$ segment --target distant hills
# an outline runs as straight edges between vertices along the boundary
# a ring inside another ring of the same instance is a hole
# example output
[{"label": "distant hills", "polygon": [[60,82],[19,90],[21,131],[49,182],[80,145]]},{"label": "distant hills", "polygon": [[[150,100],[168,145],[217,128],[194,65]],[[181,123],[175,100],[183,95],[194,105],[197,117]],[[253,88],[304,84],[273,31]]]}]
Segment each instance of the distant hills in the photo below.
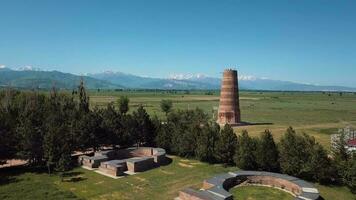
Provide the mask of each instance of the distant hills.
[{"label": "distant hills", "polygon": [[88,74],[88,76],[98,79],[102,80],[106,80],[114,84],[122,85],[127,88],[150,89],[165,89],[190,90],[194,90],[192,89],[198,90],[219,89],[220,81],[221,80],[213,78],[215,82],[211,83],[205,82],[205,80],[184,79],[160,78],[156,78],[144,77],[118,72],[114,72],[109,71],[101,73],[93,74]]},{"label": "distant hills", "polygon": [[[161,78],[143,77],[130,74],[126,74],[121,72],[113,72],[109,71],[101,73],[92,74],[88,74],[85,76],[81,76],[68,73],[64,73],[59,71],[45,71],[38,69],[25,68],[15,70],[8,68],[0,68],[0,87],[31,88],[49,89],[54,86],[61,89],[76,89],[81,79],[83,79],[87,88],[92,89],[121,89],[125,88],[132,89],[164,89],[187,90],[211,90],[220,89],[220,79],[218,78],[205,76],[200,74],[196,75],[177,75],[166,78]],[[288,81],[273,80],[257,78],[249,76],[241,76],[239,79],[239,85],[240,89],[253,90],[293,91],[350,91],[355,92],[356,88],[345,87],[341,86],[321,86],[317,85],[296,83]]]},{"label": "distant hills", "polygon": [[23,88],[32,89],[36,88],[41,89],[49,89],[54,86],[60,89],[73,89],[77,88],[79,84],[81,79],[83,78],[87,88],[93,89],[102,88],[108,89],[123,88],[122,86],[105,81],[92,78],[87,76],[83,76],[74,75],[69,73],[65,73],[57,71],[44,71],[24,69],[25,70],[14,70],[7,68],[0,68],[0,87],[8,87]]},{"label": "distant hills", "polygon": [[[114,84],[122,85],[128,88],[135,88],[158,89],[220,89],[221,79],[219,78],[205,76],[200,74],[196,75],[176,75],[169,78],[164,79],[160,78],[150,78],[137,76],[129,74],[125,74],[120,72],[114,72],[109,71],[101,73],[93,74],[88,74],[88,76],[98,79],[102,80],[106,80]],[[356,88],[345,87],[341,86],[321,86],[309,84],[293,83],[295,82],[257,78],[250,76],[239,76],[239,88],[247,90],[260,90],[283,91],[356,91]]]}]

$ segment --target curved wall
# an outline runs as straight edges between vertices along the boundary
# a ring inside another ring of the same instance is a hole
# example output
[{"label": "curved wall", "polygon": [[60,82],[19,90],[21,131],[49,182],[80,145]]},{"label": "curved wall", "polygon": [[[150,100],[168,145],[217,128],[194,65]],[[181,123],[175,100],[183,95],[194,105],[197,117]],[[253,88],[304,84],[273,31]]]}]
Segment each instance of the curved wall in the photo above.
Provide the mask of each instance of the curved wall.
[{"label": "curved wall", "polygon": [[[202,189],[198,191],[190,189],[189,188],[179,192],[179,200],[212,200],[216,199],[225,200],[230,200],[234,199],[231,193],[227,192],[234,187],[240,185],[256,184],[264,186],[269,186],[282,189],[294,195],[296,200],[318,200],[320,196],[318,190],[311,184],[303,180],[290,176],[283,174],[259,171],[239,171],[235,172],[231,172],[213,177],[204,181]],[[236,197],[234,198],[238,200],[240,198]]]}]

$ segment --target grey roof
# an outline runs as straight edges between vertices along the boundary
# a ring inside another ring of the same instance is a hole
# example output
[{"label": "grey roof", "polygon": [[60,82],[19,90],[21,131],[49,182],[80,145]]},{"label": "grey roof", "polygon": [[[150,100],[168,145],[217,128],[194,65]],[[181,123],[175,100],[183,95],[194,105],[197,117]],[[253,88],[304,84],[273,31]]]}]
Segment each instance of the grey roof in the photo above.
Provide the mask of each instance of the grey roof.
[{"label": "grey roof", "polygon": [[214,186],[214,187],[207,189],[206,191],[213,194],[214,196],[218,196],[219,198],[226,199],[232,198],[232,194],[227,191],[224,189],[218,186]]},{"label": "grey roof", "polygon": [[237,176],[258,176],[262,174],[262,172],[258,171],[238,171],[234,172],[231,172]]},{"label": "grey roof", "polygon": [[103,164],[112,165],[114,166],[124,164],[126,163],[126,160],[112,160],[104,162],[103,163]]},{"label": "grey roof", "polygon": [[102,156],[93,156],[88,158],[88,159],[93,160],[99,160],[108,159],[108,157],[106,156],[100,155]]},{"label": "grey roof", "polygon": [[236,177],[231,174],[227,173],[223,174],[220,174],[209,179],[208,179],[204,181],[210,184],[220,187],[222,187],[224,183],[227,179],[233,178]]}]

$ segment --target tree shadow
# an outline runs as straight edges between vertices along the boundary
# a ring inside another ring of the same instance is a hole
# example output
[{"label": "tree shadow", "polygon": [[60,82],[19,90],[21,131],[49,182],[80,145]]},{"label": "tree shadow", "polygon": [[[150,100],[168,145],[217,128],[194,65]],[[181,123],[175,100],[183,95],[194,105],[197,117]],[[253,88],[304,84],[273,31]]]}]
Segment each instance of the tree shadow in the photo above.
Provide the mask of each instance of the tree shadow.
[{"label": "tree shadow", "polygon": [[171,158],[167,157],[166,157],[164,161],[159,165],[162,166],[166,166],[172,163],[173,161]]},{"label": "tree shadow", "polygon": [[260,122],[262,123],[256,122],[247,122],[243,121],[238,124],[232,125],[234,127],[248,126],[252,126],[265,125],[273,125],[273,123],[267,122]]},{"label": "tree shadow", "polygon": [[88,178],[85,178],[80,176],[78,177],[72,177],[68,179],[63,180],[63,182],[70,182],[74,183],[86,180]]},{"label": "tree shadow", "polygon": [[14,177],[6,176],[1,175],[0,180],[0,186],[5,185],[12,183],[15,183],[20,181],[18,179]]},{"label": "tree shadow", "polygon": [[78,176],[84,173],[82,172],[66,172],[62,175],[65,177],[69,177]]},{"label": "tree shadow", "polygon": [[80,176],[84,173],[82,172],[66,172],[62,174],[63,180],[63,182],[74,182],[72,183],[82,181],[88,179],[82,176]]}]

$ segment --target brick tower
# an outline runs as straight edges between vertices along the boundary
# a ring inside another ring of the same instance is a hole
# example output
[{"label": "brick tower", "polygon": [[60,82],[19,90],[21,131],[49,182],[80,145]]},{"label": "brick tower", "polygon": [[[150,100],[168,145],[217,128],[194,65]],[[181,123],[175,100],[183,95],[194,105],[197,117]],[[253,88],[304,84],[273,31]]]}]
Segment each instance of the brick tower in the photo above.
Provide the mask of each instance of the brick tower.
[{"label": "brick tower", "polygon": [[239,124],[241,119],[240,116],[239,98],[238,79],[238,74],[236,70],[228,69],[226,69],[223,73],[223,77],[221,86],[220,101],[219,109],[218,114],[218,120],[217,122],[222,125],[222,124],[226,124],[235,125]]}]

